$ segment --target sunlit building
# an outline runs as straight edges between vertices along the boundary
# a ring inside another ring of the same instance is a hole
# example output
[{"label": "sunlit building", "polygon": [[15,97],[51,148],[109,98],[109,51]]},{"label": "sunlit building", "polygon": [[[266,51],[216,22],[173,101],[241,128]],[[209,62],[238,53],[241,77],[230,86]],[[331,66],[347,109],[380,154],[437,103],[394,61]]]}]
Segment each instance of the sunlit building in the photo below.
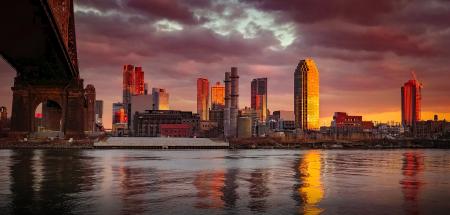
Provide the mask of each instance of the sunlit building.
[{"label": "sunlit building", "polygon": [[112,134],[115,136],[122,136],[128,133],[128,128],[127,121],[128,123],[128,118],[125,107],[124,107],[123,103],[117,102],[119,103],[113,103],[112,120]]},{"label": "sunlit building", "polygon": [[216,82],[216,84],[215,85],[211,87],[211,106],[213,110],[222,109],[224,108],[225,104],[225,86],[220,83],[221,82]]},{"label": "sunlit building", "polygon": [[320,127],[319,122],[319,72],[314,62],[311,58],[309,58],[300,61],[295,71],[294,76],[294,108],[296,128],[298,128],[304,131],[311,130],[319,130]]},{"label": "sunlit building", "polygon": [[258,116],[258,120],[261,122],[265,122],[267,118],[267,78],[256,78],[258,79],[253,79],[251,83],[251,108],[257,112]]},{"label": "sunlit building", "polygon": [[410,80],[404,84],[401,88],[401,99],[402,119],[402,126],[411,126],[421,119],[421,93],[422,85],[414,76],[413,80]]},{"label": "sunlit building", "polygon": [[209,106],[209,83],[208,79],[202,78],[198,78],[197,81],[197,112],[200,116],[201,121],[202,120],[207,120],[209,119],[208,114],[209,114],[208,110]]},{"label": "sunlit building", "polygon": [[129,104],[132,95],[140,95],[144,94],[145,90],[144,79],[144,72],[141,67],[136,67],[133,65],[124,65],[123,68],[123,103],[125,104]]},{"label": "sunlit building", "polygon": [[169,110],[169,94],[165,89],[157,88],[152,88],[153,107],[153,110]]}]

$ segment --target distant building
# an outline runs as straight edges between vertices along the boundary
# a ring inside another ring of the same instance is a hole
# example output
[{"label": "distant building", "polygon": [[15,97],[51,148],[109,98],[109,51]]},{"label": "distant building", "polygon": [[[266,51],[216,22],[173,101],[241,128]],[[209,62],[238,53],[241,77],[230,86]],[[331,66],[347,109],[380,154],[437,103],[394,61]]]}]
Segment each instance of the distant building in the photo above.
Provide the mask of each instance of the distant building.
[{"label": "distant building", "polygon": [[165,89],[157,88],[152,88],[153,104],[153,110],[169,110],[169,94]]},{"label": "distant building", "polygon": [[356,137],[354,136],[362,137],[361,133],[366,132],[370,132],[374,128],[374,124],[370,121],[363,121],[363,120],[362,116],[351,116],[344,112],[335,112],[333,118],[333,120],[331,124],[331,132],[337,137]]},{"label": "distant building", "polygon": [[295,71],[294,76],[294,108],[296,127],[304,131],[311,130],[320,130],[319,121],[319,72],[314,62],[311,58],[309,58],[300,61]]},{"label": "distant building", "polygon": [[123,104],[124,103],[117,102],[119,103],[113,103],[112,128],[112,134],[115,136],[123,136],[128,134],[128,116],[126,112],[126,110]]},{"label": "distant building", "polygon": [[102,125],[103,123],[103,104],[104,104],[103,100],[96,100],[95,103],[95,119],[96,123]]},{"label": "distant building", "polygon": [[127,121],[127,115],[124,108],[123,103],[117,102],[119,103],[113,103],[113,111],[112,122],[113,124],[118,123],[126,123]]},{"label": "distant building", "polygon": [[252,119],[249,117],[239,117],[238,120],[238,135],[237,133],[238,138],[248,138],[252,137]]},{"label": "distant building", "polygon": [[192,131],[192,125],[190,124],[160,124],[159,129],[160,127],[160,137],[191,137],[193,136]]},{"label": "distant building", "polygon": [[214,121],[202,121],[201,119],[199,126],[199,137],[214,138],[219,136],[218,123]]},{"label": "distant building", "polygon": [[150,93],[150,95],[143,94],[145,95],[137,95],[131,96],[130,114],[129,117],[129,128],[131,133],[133,130],[133,124],[134,116],[136,112],[144,112],[147,110],[152,110],[153,108],[153,97]]},{"label": "distant building", "polygon": [[219,109],[223,109],[225,105],[225,86],[220,83],[221,82],[216,82],[216,84],[215,85],[211,87],[211,109],[215,110]]},{"label": "distant building", "polygon": [[[141,67],[136,67],[133,65],[124,65],[123,68],[123,100],[122,102],[125,109],[127,115],[129,116],[131,115],[130,108],[131,101],[131,97],[135,95],[144,95],[146,91],[146,86],[144,82],[144,72]],[[129,122],[126,123],[129,125]]]},{"label": "distant building", "polygon": [[223,124],[224,120],[224,110],[222,109],[218,109],[216,110],[212,109],[210,110],[209,111],[209,121],[218,123],[217,124],[217,129],[220,135],[223,136],[224,128]]},{"label": "distant building", "polygon": [[295,121],[295,116],[294,111],[285,111],[282,110],[278,111],[274,111],[273,114],[273,118],[276,120],[284,120]]},{"label": "distant building", "polygon": [[251,83],[251,108],[255,110],[257,112],[258,116],[258,120],[261,122],[266,122],[268,113],[267,104],[267,88],[268,84],[267,82],[267,78],[256,78],[258,79],[253,79]]},{"label": "distant building", "polygon": [[435,139],[444,138],[450,138],[450,123],[445,120],[439,120],[441,121],[435,120],[428,120],[426,121],[420,121],[416,122],[416,131],[415,133],[416,137],[425,138]]},{"label": "distant building", "polygon": [[[196,135],[198,131],[199,127],[199,116],[190,112],[186,111],[164,110],[148,110],[144,112],[139,112],[135,113],[133,121],[133,135],[138,136],[157,137],[161,136],[161,130],[160,126],[163,124],[167,124],[171,125],[176,124],[186,124],[191,125],[191,134]],[[165,129],[169,129],[174,128],[174,126],[170,127]],[[181,129],[178,126],[177,129]]]},{"label": "distant building", "polygon": [[208,115],[209,103],[209,83],[208,79],[202,78],[198,78],[197,81],[197,112],[200,116],[201,121],[202,120],[207,120],[209,119]]},{"label": "distant building", "polygon": [[421,117],[421,93],[422,85],[414,76],[414,79],[407,82],[401,88],[401,93],[402,125],[405,127],[414,126],[415,122],[420,121]]}]

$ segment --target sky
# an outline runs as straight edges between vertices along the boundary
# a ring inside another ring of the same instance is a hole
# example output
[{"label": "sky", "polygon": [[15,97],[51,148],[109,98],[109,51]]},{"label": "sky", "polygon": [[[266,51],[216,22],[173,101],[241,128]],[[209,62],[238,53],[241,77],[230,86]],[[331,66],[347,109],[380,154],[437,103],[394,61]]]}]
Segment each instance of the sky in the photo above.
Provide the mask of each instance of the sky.
[{"label": "sky", "polygon": [[[328,125],[334,112],[342,111],[354,115],[363,115],[363,119],[378,121],[400,121],[400,87],[411,78],[411,70],[415,72],[424,86],[422,93],[422,119],[431,119],[436,112],[441,118],[450,119],[450,0],[330,0],[326,1],[308,0],[150,0],[75,0],[75,20],[80,73],[86,84],[94,84],[97,94],[97,99],[104,100],[104,125],[111,128],[112,102],[122,101],[122,65],[127,64],[142,66],[145,73],[145,80],[151,87],[166,88],[170,93],[170,109],[196,111],[196,78],[208,78],[211,84],[224,79],[224,73],[234,66],[238,67],[240,78],[240,107],[250,106],[250,83],[253,78],[268,77],[268,107],[270,111],[281,110],[293,110],[293,73],[300,60],[309,57],[313,58],[320,72],[320,107],[321,125]],[[12,93],[10,88],[16,72],[5,62],[0,59],[0,105],[5,105],[11,110]]]}]

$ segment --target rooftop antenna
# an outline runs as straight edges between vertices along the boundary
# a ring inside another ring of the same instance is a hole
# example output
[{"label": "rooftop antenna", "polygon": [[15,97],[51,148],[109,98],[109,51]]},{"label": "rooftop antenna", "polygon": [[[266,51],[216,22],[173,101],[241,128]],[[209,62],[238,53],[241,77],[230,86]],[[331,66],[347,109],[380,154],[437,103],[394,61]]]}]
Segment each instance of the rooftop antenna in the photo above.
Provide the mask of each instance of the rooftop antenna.
[{"label": "rooftop antenna", "polygon": [[420,82],[419,82],[415,73],[416,72],[412,70],[411,72],[413,79],[414,80],[418,83],[421,88],[423,87],[423,84]]}]

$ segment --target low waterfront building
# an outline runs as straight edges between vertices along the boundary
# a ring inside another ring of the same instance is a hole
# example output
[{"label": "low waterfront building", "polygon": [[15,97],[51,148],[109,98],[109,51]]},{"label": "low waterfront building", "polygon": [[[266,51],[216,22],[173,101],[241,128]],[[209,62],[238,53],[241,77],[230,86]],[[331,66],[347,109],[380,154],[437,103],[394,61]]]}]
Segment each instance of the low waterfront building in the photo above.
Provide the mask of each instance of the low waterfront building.
[{"label": "low waterfront building", "polygon": [[355,116],[349,115],[344,112],[335,112],[333,118],[331,125],[331,134],[336,138],[347,138],[354,139],[365,138],[366,136],[370,136],[374,127],[373,123],[370,121],[363,121],[362,116]]},{"label": "low waterfront building", "polygon": [[133,123],[134,132],[133,133],[134,136],[138,136],[157,137],[161,136],[161,132],[160,127],[161,124],[186,124],[191,125],[191,135],[196,136],[199,129],[199,115],[188,111],[162,110],[147,110],[144,112],[139,112],[135,113]]},{"label": "low waterfront building", "polygon": [[426,121],[418,121],[416,124],[416,129],[415,136],[421,138],[439,139],[440,138],[449,138],[450,136],[450,123],[445,120],[437,121],[439,120],[430,120]]},{"label": "low waterfront building", "polygon": [[160,136],[163,137],[191,137],[193,136],[192,131],[192,125],[188,124],[160,124],[159,129],[160,127]]}]

